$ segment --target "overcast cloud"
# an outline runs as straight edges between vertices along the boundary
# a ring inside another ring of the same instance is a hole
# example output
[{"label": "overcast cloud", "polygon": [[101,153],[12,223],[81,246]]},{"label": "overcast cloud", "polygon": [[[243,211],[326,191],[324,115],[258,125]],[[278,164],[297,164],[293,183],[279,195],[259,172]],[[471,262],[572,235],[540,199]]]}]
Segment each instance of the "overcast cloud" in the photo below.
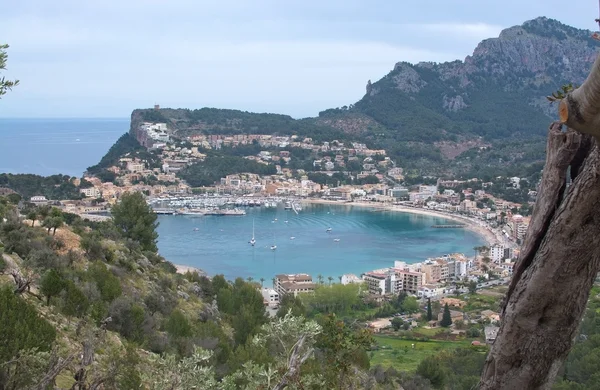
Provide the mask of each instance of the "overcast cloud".
[{"label": "overcast cloud", "polygon": [[367,80],[375,81],[389,72],[397,61],[409,62],[463,60],[481,40],[497,36],[502,29],[539,16],[547,16],[579,28],[597,29],[598,1],[572,0],[566,8],[564,1],[552,0],[541,1],[437,0],[412,1],[374,0],[369,1],[349,0],[228,0],[210,1],[188,0],[54,0],[9,0],[1,5],[0,42],[10,43],[7,78],[20,78],[21,84],[0,101],[0,117],[128,117],[133,108],[150,107],[156,102],[165,107],[201,108],[205,106],[290,114],[295,117],[314,116],[321,110],[353,103],[363,96]]}]

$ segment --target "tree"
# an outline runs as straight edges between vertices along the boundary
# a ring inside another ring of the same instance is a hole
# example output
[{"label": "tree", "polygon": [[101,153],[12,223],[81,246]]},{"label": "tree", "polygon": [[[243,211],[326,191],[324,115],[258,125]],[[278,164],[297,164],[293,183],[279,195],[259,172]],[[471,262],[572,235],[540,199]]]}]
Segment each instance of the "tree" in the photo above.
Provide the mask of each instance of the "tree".
[{"label": "tree", "polygon": [[158,225],[157,216],[146,202],[143,195],[137,191],[133,193],[126,193],[121,196],[120,202],[113,206],[111,211],[114,223],[124,236],[138,242],[144,250],[155,252],[157,251],[156,241],[158,237],[156,230]]},{"label": "tree", "polygon": [[58,228],[62,227],[64,223],[62,217],[55,216],[57,217],[52,217],[52,223],[51,223],[53,231],[53,236],[55,235],[57,228]]},{"label": "tree", "polygon": [[278,318],[282,318],[286,316],[290,311],[292,316],[299,317],[306,315],[306,309],[304,305],[299,297],[292,294],[286,294],[280,299],[280,303],[277,315]]},{"label": "tree", "polygon": [[261,277],[260,280],[261,284],[261,288],[262,288],[264,284],[265,278]]},{"label": "tree", "polygon": [[53,218],[48,216],[44,218],[41,225],[47,229],[47,234],[49,235],[53,225]]},{"label": "tree", "polygon": [[318,282],[318,284],[323,284],[323,279],[324,279],[322,275],[320,274],[318,274],[317,276]]},{"label": "tree", "polygon": [[396,331],[400,330],[400,329],[404,323],[404,322],[401,318],[397,317],[396,317],[392,319],[391,324],[394,330]]},{"label": "tree", "polygon": [[402,309],[404,312],[411,313],[415,313],[419,311],[419,304],[416,298],[411,296],[410,296],[405,299],[404,300],[402,304]]},{"label": "tree", "polygon": [[439,389],[443,389],[447,381],[447,375],[444,369],[437,358],[433,356],[429,356],[423,359],[417,368],[417,374],[429,380],[434,388]]},{"label": "tree", "polygon": [[[13,81],[7,80],[4,77],[0,77],[0,98],[14,87],[18,85],[19,81],[17,80]],[[6,44],[0,44],[0,70],[6,70],[6,64],[8,56],[6,50],[10,46]]]},{"label": "tree", "polygon": [[32,221],[32,225],[31,226],[33,227],[37,218],[37,214],[35,210],[32,210],[27,213],[27,219],[31,220]]},{"label": "tree", "polygon": [[473,281],[470,281],[468,285],[468,289],[471,294],[475,294],[477,290],[477,282]]},{"label": "tree", "polygon": [[368,356],[366,356],[366,349],[370,347],[373,341],[370,331],[365,329],[360,329],[356,330],[352,329],[343,322],[337,319],[335,315],[327,315],[322,322],[323,332],[317,336],[316,348],[323,354],[324,362],[322,369],[324,370],[325,384],[322,388],[331,389],[342,389],[353,388],[351,380],[351,373],[354,368],[368,369],[369,363]]},{"label": "tree", "polygon": [[450,310],[448,304],[446,303],[444,307],[442,319],[440,323],[441,326],[444,327],[448,327],[452,325],[452,322]]},{"label": "tree", "polygon": [[[487,358],[481,378],[480,389],[516,388],[543,389],[551,386],[571,347],[594,281],[600,268],[600,210],[597,206],[600,196],[600,154],[593,138],[598,136],[598,118],[590,115],[600,110],[597,97],[600,93],[600,58],[597,58],[590,75],[584,84],[560,102],[561,119],[570,127],[565,133],[560,123],[551,124],[548,135],[546,160],[531,221],[502,306],[500,330]],[[530,343],[535,339],[535,347],[523,349],[518,347]],[[568,175],[573,183],[567,188],[566,184]]]},{"label": "tree", "polygon": [[427,311],[427,321],[432,321],[433,318],[431,304],[431,300],[432,299],[428,298]]},{"label": "tree", "polygon": [[39,285],[40,292],[46,297],[46,302],[49,306],[51,298],[58,295],[66,286],[65,280],[63,278],[55,269],[49,269],[43,276],[40,280]]},{"label": "tree", "polygon": [[332,283],[333,279],[334,278],[330,276],[328,277],[329,285],[333,284]]}]

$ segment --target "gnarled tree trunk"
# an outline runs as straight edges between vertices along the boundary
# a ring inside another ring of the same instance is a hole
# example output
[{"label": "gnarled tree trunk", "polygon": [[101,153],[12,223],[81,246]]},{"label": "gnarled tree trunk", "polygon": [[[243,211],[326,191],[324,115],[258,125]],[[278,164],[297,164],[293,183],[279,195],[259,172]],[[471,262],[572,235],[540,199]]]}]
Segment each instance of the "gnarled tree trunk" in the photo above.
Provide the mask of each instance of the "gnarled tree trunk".
[{"label": "gnarled tree trunk", "polygon": [[[558,371],[568,354],[586,305],[591,287],[600,267],[600,153],[595,139],[600,139],[600,56],[596,61],[588,78],[582,86],[569,94],[559,103],[560,120],[571,128],[563,133],[558,123],[551,126],[548,139],[547,156],[537,200],[521,255],[515,267],[513,278],[504,302],[500,330],[486,360],[479,389],[550,389]],[[568,167],[574,183],[567,190],[566,183]]]}]

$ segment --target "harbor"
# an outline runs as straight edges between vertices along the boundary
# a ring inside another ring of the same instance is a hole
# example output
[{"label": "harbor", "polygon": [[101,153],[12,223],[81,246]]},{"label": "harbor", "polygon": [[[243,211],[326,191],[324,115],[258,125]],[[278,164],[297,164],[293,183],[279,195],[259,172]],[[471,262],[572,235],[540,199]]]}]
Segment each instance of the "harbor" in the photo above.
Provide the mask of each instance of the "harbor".
[{"label": "harbor", "polygon": [[275,209],[282,207],[287,210],[292,210],[296,215],[303,209],[298,200],[280,197],[252,197],[254,198],[213,196],[203,195],[201,196],[190,196],[178,197],[172,196],[152,198],[148,199],[148,203],[153,209],[156,214],[163,215],[172,215],[205,216],[211,215],[218,216],[237,216],[246,215],[245,208],[258,208]]}]

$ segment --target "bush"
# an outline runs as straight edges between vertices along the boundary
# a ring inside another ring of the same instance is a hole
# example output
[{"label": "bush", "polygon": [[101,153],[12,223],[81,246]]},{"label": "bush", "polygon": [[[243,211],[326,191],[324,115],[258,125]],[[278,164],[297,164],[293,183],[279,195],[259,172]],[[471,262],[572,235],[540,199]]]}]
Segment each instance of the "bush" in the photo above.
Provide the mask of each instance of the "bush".
[{"label": "bush", "polygon": [[2,288],[0,291],[0,333],[2,341],[0,344],[0,371],[1,369],[1,364],[13,358],[19,352],[28,349],[37,348],[38,351],[49,351],[56,337],[56,331],[52,325],[38,315],[36,309],[20,297],[14,294],[12,290],[8,288]]},{"label": "bush", "polygon": [[171,262],[167,261],[162,261],[164,262],[159,263],[159,268],[162,269],[168,273],[175,274],[177,273],[177,269]]},{"label": "bush", "polygon": [[112,321],[108,324],[110,329],[118,332],[123,336],[131,341],[142,342],[144,338],[144,332],[142,328],[146,315],[144,309],[139,305],[125,297],[120,297],[112,302],[109,308],[109,314],[112,318]]},{"label": "bush", "polygon": [[88,273],[93,281],[94,280],[100,292],[101,297],[105,302],[109,303],[123,294],[119,279],[108,270],[104,264],[97,262],[89,266]]},{"label": "bush", "polygon": [[192,332],[192,328],[189,322],[185,316],[182,312],[178,310],[174,310],[169,317],[165,325],[165,329],[171,336],[178,337],[187,337],[191,336]]},{"label": "bush", "polygon": [[472,327],[466,330],[466,336],[471,338],[475,338],[480,337],[481,333],[480,330],[474,327]]},{"label": "bush", "polygon": [[85,315],[89,306],[89,301],[83,293],[72,281],[68,281],[65,288],[62,293],[62,300],[61,307],[64,314],[71,316],[81,317]]}]

